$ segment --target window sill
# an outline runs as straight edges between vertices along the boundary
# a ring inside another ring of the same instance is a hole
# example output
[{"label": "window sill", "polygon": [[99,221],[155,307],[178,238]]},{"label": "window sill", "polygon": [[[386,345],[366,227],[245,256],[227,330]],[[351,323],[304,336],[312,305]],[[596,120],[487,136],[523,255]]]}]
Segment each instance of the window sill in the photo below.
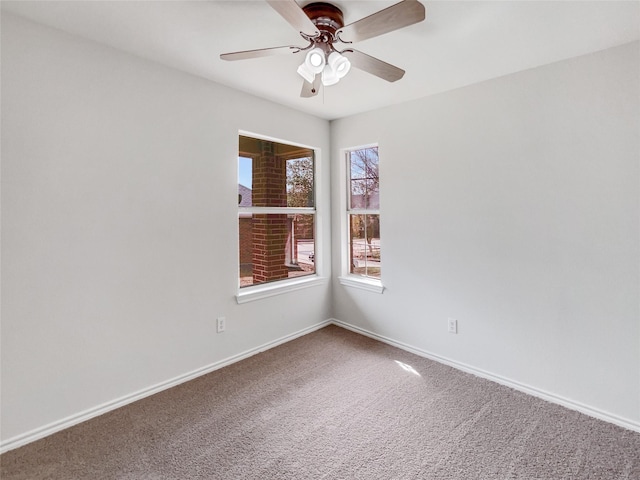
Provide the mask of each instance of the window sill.
[{"label": "window sill", "polygon": [[342,285],[360,289],[376,293],[382,294],[384,290],[384,286],[382,285],[381,281],[364,277],[361,277],[349,275],[350,276],[340,276],[339,280]]},{"label": "window sill", "polygon": [[327,283],[327,278],[314,275],[305,278],[279,281],[274,283],[243,288],[236,296],[237,303],[241,304],[290,292]]}]

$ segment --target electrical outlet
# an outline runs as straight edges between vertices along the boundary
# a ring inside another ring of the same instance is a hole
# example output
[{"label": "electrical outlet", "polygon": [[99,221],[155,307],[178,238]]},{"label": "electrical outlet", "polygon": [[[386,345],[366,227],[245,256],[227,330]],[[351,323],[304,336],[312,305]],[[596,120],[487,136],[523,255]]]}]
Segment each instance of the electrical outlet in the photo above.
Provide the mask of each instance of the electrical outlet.
[{"label": "electrical outlet", "polygon": [[457,334],[458,333],[458,329],[457,320],[453,318],[448,318],[448,332],[453,334]]},{"label": "electrical outlet", "polygon": [[226,323],[226,318],[224,317],[218,317],[217,319],[217,323],[216,327],[217,333],[221,333],[225,331]]}]

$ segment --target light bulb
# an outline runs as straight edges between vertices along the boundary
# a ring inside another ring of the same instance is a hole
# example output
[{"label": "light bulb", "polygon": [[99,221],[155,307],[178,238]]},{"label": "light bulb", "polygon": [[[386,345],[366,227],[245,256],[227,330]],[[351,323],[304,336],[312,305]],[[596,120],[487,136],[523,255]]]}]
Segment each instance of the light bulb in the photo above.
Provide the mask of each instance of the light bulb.
[{"label": "light bulb", "polygon": [[312,66],[317,67],[321,66],[323,62],[323,60],[322,55],[318,52],[311,52],[309,57],[309,61]]},{"label": "light bulb", "polygon": [[306,54],[305,61],[306,66],[309,70],[309,71],[315,74],[320,73],[325,65],[325,55],[323,50],[319,47],[315,47]]}]

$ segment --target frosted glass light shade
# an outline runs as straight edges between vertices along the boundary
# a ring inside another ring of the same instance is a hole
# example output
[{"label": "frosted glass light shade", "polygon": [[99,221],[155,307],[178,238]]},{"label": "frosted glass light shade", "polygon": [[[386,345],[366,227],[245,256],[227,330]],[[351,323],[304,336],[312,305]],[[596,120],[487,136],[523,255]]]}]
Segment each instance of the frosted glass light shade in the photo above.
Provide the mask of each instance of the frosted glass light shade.
[{"label": "frosted glass light shade", "polygon": [[327,63],[331,68],[334,73],[338,76],[338,79],[343,78],[349,72],[351,65],[350,61],[345,57],[337,52],[333,52],[329,55]]},{"label": "frosted glass light shade", "polygon": [[307,82],[312,83],[313,83],[316,74],[309,70],[306,64],[307,63],[303,63],[297,68],[297,73],[304,78]]},{"label": "frosted glass light shade", "polygon": [[323,69],[325,65],[325,53],[321,48],[315,47],[307,53],[304,64],[305,64],[309,71],[315,74],[320,73]]},{"label": "frosted glass light shade", "polygon": [[330,86],[336,84],[340,79],[337,74],[330,66],[331,65],[326,65],[322,73],[322,84],[325,86]]}]

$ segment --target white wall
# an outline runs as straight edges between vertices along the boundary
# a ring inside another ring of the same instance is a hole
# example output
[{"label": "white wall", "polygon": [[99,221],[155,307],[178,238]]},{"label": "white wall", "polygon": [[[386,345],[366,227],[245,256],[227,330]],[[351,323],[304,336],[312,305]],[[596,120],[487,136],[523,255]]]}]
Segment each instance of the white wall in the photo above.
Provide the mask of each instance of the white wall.
[{"label": "white wall", "polygon": [[[340,249],[340,208],[344,201],[340,149],[377,142],[380,148],[383,282],[387,289],[382,295],[349,288],[334,281],[334,316],[356,327],[524,386],[640,428],[639,167],[640,152],[639,43],[635,43],[515,74],[421,100],[332,122],[333,250]],[[447,317],[458,318],[459,335],[447,334]],[[340,272],[339,256],[334,254],[334,276]]]},{"label": "white wall", "polygon": [[[331,316],[330,288],[328,284],[238,306],[234,297],[237,285],[237,155],[239,129],[322,148],[322,209],[329,214],[329,123],[321,120],[3,13],[2,18],[2,436],[4,442],[83,412],[318,324]],[[215,334],[215,317],[227,316],[227,332]],[[323,235],[328,247],[330,240],[328,224]]]}]

